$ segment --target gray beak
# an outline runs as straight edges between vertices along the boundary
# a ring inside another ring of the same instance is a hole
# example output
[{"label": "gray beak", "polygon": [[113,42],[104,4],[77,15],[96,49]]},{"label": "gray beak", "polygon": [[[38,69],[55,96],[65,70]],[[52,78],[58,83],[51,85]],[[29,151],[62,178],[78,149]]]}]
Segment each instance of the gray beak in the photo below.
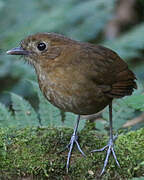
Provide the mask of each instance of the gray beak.
[{"label": "gray beak", "polygon": [[28,55],[29,53],[29,52],[23,49],[21,48],[23,47],[18,47],[14,48],[10,50],[9,49],[6,53],[9,55]]}]

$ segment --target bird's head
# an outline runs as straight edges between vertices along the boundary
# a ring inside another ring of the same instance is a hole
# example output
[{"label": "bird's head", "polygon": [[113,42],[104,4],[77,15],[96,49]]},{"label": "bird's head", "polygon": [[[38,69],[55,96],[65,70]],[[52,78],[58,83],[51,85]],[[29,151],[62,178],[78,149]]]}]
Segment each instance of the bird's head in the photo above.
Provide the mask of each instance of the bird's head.
[{"label": "bird's head", "polygon": [[69,44],[73,44],[74,41],[61,35],[60,35],[53,33],[36,33],[38,34],[31,35],[21,41],[20,46],[12,49],[8,51],[7,52],[8,55],[18,55],[22,56],[32,64],[40,63],[44,61],[47,61],[52,60],[56,58],[60,55],[64,48],[66,46]]}]

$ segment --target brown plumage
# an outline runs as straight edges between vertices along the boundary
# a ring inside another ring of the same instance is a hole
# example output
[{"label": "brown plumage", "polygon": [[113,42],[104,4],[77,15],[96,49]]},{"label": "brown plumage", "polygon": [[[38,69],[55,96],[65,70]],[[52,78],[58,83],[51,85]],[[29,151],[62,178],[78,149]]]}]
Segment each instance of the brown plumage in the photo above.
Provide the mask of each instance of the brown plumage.
[{"label": "brown plumage", "polygon": [[[21,42],[20,47],[21,48],[13,49],[7,52],[8,54],[19,55],[24,55],[27,60],[34,66],[37,74],[40,88],[47,99],[54,105],[63,110],[75,113],[79,115],[84,115],[93,114],[98,112],[108,105],[111,107],[111,103],[113,98],[121,98],[128,95],[132,94],[134,88],[137,88],[135,80],[136,79],[134,73],[130,70],[128,68],[127,64],[113,51],[107,48],[101,46],[88,43],[79,42],[54,33],[39,33],[34,35],[29,36]],[[114,138],[111,135],[112,143]],[[76,137],[73,142],[77,142]],[[113,146],[113,143],[109,145],[109,146]],[[67,164],[69,164],[69,156]],[[75,131],[75,136],[77,134]],[[111,127],[112,130],[112,124]]]}]

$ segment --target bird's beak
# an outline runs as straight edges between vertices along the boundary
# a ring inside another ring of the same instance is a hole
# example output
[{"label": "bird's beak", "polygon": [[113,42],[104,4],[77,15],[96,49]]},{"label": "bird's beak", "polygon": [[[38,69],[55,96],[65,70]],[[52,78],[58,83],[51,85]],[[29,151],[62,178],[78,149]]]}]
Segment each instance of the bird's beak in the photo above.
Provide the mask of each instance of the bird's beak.
[{"label": "bird's beak", "polygon": [[6,53],[9,55],[28,55],[29,53],[29,52],[23,49],[21,48],[23,47],[18,47],[14,48],[10,50],[9,49]]}]

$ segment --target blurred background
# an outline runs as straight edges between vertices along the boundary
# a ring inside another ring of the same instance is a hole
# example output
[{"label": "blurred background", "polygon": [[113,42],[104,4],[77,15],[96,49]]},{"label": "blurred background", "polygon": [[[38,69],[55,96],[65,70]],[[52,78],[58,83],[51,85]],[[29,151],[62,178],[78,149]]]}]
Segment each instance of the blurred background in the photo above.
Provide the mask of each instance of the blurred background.
[{"label": "blurred background", "polygon": [[[138,80],[139,92],[143,94],[144,74],[144,0],[58,0],[24,0],[26,1],[18,0],[0,0],[0,102],[10,108],[11,100],[8,92],[13,92],[31,101],[34,107],[36,106],[34,93],[30,85],[24,80],[36,80],[36,76],[33,68],[25,63],[20,58],[12,56],[6,56],[5,51],[17,46],[22,39],[31,34],[37,32],[56,32],[77,40],[90,42],[96,44],[101,44],[114,50],[127,62],[129,66],[136,74]],[[132,111],[126,120],[132,120],[136,118],[141,122],[144,122],[143,112]],[[95,117],[101,118],[101,114]]]}]

